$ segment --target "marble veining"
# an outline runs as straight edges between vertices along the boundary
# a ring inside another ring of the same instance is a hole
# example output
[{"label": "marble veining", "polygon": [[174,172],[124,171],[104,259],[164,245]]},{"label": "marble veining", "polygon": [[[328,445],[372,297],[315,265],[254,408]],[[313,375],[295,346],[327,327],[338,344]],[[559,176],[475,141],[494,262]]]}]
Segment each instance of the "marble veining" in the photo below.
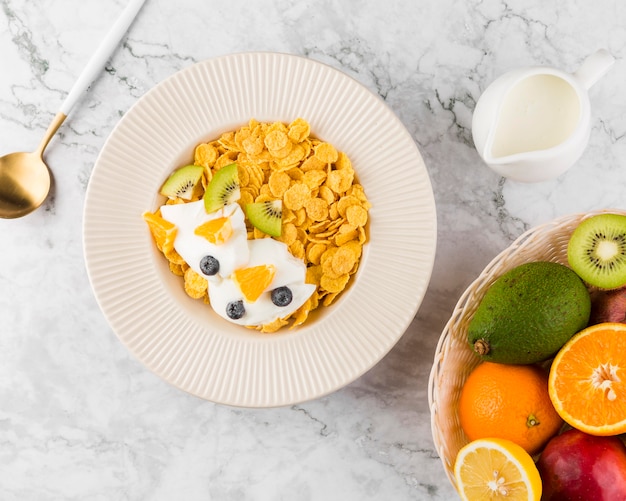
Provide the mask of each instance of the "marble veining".
[{"label": "marble veining", "polygon": [[[102,72],[50,144],[46,156],[54,176],[53,192],[40,210],[20,220],[1,220],[0,281],[0,496],[1,500],[387,500],[448,500],[457,498],[443,471],[432,440],[427,399],[427,381],[438,337],[461,293],[491,259],[527,229],[561,215],[605,207],[625,208],[626,100],[622,85],[626,77],[626,4],[618,0],[553,2],[510,0],[353,2],[276,0],[243,1],[149,0]],[[438,249],[430,287],[413,322],[394,349],[370,371],[341,390],[317,400],[285,408],[260,410],[230,408],[203,401],[181,392],[146,370],[122,347],[99,310],[86,276],[82,248],[82,208],[91,171],[101,148],[118,121],[145,92],[175,72],[207,58],[248,50],[288,52],[321,61],[347,73],[379,96],[401,120],[422,152],[432,181],[438,212]],[[572,169],[556,180],[529,186],[502,179],[483,165],[473,145],[471,130],[472,112],[481,93],[500,73],[523,65],[551,65],[573,73],[588,55],[603,46],[617,59],[611,71],[591,89],[592,127],[588,149]],[[34,149],[80,71],[126,2],[122,0],[46,1],[0,0],[0,153]]]}]

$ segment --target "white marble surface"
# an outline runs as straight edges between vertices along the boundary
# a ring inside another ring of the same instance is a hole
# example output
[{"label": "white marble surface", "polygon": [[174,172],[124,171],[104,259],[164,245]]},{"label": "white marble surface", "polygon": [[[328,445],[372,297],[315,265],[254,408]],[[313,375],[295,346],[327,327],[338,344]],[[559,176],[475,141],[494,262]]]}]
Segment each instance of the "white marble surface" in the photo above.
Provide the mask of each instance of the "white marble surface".
[{"label": "white marble surface", "polygon": [[[429,422],[427,380],[438,337],[461,292],[493,257],[527,228],[561,215],[605,207],[625,208],[626,158],[626,5],[621,0],[549,2],[541,0],[429,1],[252,1],[149,0],[106,68],[50,144],[46,156],[55,177],[55,190],[40,210],[22,219],[0,221],[0,499],[5,500],[388,500],[448,500],[457,498],[434,451]],[[96,157],[116,123],[145,91],[175,72],[205,58],[249,50],[270,50],[304,55],[343,70],[383,98],[404,123],[421,149],[431,177],[438,211],[438,249],[431,284],[417,316],[398,344],[377,366],[345,388],[319,400],[285,408],[262,410],[234,409],[201,400],[178,391],[143,368],[121,345],[101,314],[90,289],[83,260],[81,226],[85,191]],[[471,113],[482,90],[497,76],[514,67],[539,64],[575,71],[587,55],[604,46],[617,58],[612,70],[591,90],[592,128],[588,150],[571,170],[556,180],[529,186],[502,179],[481,163],[471,140]],[[34,148],[83,66],[125,4],[123,0],[0,0],[0,154]]]}]

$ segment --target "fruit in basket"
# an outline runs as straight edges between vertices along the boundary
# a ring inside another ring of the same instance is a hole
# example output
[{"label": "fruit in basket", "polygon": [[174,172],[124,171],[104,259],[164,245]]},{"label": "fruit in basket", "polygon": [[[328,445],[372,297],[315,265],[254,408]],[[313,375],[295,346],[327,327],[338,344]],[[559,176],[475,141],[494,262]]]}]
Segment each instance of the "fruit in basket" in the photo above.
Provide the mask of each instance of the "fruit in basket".
[{"label": "fruit in basket", "polygon": [[516,444],[507,440],[497,439],[482,439],[471,442],[463,447],[457,455],[454,470],[454,474],[459,494],[464,501],[475,501],[493,499],[504,499],[516,501],[540,501],[542,490],[541,479],[537,468],[530,455]]},{"label": "fruit in basket", "polygon": [[555,408],[564,420],[573,427],[594,435],[614,435],[626,432],[626,324],[618,323],[602,323],[588,327],[575,336],[559,351],[550,368],[549,381],[549,394]]},{"label": "fruit in basket", "polygon": [[573,232],[568,243],[568,261],[573,270],[585,281],[590,285],[605,289],[612,289],[620,287],[626,284],[626,216],[615,214],[598,214],[582,221]]},{"label": "fruit in basket", "polygon": [[591,296],[592,303],[591,312],[589,323],[591,325],[606,322],[613,322],[626,323],[626,288],[621,288],[612,290],[598,290],[593,292]]},{"label": "fruit in basket", "polygon": [[555,437],[549,442],[539,458],[537,465],[543,484],[543,501],[578,500],[613,501],[626,499],[626,447],[618,437],[599,437],[590,435],[575,429],[571,429]]},{"label": "fruit in basket", "polygon": [[589,319],[591,304],[589,292],[580,278],[566,266],[551,262],[530,262],[518,266],[499,277],[489,288],[482,299],[468,327],[468,341],[476,353],[484,360],[509,364],[529,364],[545,360],[552,356],[577,332],[586,327]]},{"label": "fruit in basket", "polygon": [[462,388],[459,400],[458,410],[461,427],[469,440],[492,437],[510,440],[523,448],[530,454],[536,454],[560,429],[563,422],[551,403],[548,391],[548,373],[540,367],[533,365],[511,365],[483,362],[470,373]]}]

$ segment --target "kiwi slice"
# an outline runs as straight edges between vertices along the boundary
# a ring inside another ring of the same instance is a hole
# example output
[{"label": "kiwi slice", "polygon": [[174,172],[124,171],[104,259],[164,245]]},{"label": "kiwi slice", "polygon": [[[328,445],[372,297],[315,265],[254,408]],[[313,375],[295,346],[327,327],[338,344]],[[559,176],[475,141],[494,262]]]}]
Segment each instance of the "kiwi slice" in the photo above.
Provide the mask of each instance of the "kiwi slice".
[{"label": "kiwi slice", "polygon": [[237,201],[240,197],[240,188],[237,164],[233,163],[223,167],[214,173],[213,177],[207,187],[203,198],[206,212],[209,213],[216,211],[224,206]]},{"label": "kiwi slice", "polygon": [[246,215],[251,224],[258,229],[268,235],[276,237],[280,236],[282,232],[282,200],[267,201],[251,203],[245,205],[245,209]]},{"label": "kiwi slice", "polygon": [[170,198],[181,198],[187,200],[191,199],[198,194],[199,187],[201,186],[200,180],[204,171],[204,167],[196,165],[187,165],[176,169],[168,178],[162,186],[160,190],[161,194]]},{"label": "kiwi slice", "polygon": [[571,268],[588,284],[603,289],[612,289],[620,287],[626,284],[626,216],[615,214],[600,214],[589,218],[581,222],[571,235],[568,245],[568,261]]}]

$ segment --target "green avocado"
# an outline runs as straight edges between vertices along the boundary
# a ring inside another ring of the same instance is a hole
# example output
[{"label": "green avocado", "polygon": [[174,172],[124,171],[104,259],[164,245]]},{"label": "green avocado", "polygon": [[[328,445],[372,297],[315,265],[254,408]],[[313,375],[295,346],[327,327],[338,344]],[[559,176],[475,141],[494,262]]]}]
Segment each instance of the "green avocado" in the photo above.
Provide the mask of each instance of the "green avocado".
[{"label": "green avocado", "polygon": [[468,326],[468,342],[477,355],[486,361],[513,364],[529,364],[549,359],[575,334],[587,326],[591,308],[591,300],[588,290],[578,275],[566,266],[551,262],[532,262],[515,267],[497,279],[486,292]]}]

